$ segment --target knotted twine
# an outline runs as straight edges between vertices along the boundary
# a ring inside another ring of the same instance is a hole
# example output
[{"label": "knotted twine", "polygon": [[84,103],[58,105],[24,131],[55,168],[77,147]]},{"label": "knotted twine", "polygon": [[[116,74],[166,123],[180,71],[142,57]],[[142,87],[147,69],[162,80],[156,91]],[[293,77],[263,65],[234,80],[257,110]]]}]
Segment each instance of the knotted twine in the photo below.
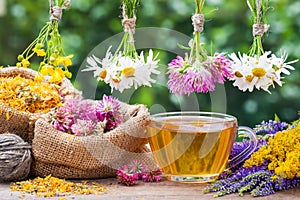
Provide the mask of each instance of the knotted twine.
[{"label": "knotted twine", "polygon": [[122,14],[123,18],[122,20],[122,24],[124,28],[124,31],[128,33],[129,34],[130,42],[130,43],[134,43],[134,38],[133,36],[135,32],[136,21],[136,17],[135,14],[133,18],[128,18],[128,16],[126,14],[125,5],[123,5],[123,10]]},{"label": "knotted twine", "polygon": [[257,3],[257,21],[254,25],[253,23],[253,37],[260,36],[261,38],[264,34],[265,33],[269,30],[270,26],[269,24],[262,24],[261,21],[260,17],[261,7],[260,1],[259,0],[255,3]]},{"label": "knotted twine", "polygon": [[49,0],[50,6],[50,12],[49,10],[50,16],[50,20],[53,21],[58,21],[58,23],[61,19],[62,17],[62,10],[67,9],[70,7],[71,1],[72,0],[65,0],[62,6],[55,6],[54,4],[54,0]]},{"label": "knotted twine", "polygon": [[204,15],[202,14],[194,14],[191,19],[192,19],[192,23],[194,27],[194,34],[198,32],[201,33],[203,31],[204,27],[204,20],[205,22]]},{"label": "knotted twine", "polygon": [[6,133],[7,134],[0,134],[0,182],[5,181],[16,181],[26,179],[30,171],[31,161],[31,150],[30,152],[31,147],[28,143],[24,142],[20,137],[14,134],[10,134]]}]

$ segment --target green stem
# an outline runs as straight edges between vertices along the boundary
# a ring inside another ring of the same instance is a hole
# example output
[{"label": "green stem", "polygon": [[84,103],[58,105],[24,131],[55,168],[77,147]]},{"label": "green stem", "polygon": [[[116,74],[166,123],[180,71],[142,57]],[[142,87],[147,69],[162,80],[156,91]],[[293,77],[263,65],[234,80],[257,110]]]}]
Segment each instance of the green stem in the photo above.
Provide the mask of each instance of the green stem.
[{"label": "green stem", "polygon": [[[190,57],[192,63],[193,61],[194,63],[195,59],[200,59],[200,61],[202,61],[206,58],[205,53],[202,48],[204,48],[201,45],[201,33],[199,32],[195,32],[194,34],[192,48],[191,46]],[[206,0],[195,0],[195,13],[198,14],[202,14],[203,9],[205,1]]]}]

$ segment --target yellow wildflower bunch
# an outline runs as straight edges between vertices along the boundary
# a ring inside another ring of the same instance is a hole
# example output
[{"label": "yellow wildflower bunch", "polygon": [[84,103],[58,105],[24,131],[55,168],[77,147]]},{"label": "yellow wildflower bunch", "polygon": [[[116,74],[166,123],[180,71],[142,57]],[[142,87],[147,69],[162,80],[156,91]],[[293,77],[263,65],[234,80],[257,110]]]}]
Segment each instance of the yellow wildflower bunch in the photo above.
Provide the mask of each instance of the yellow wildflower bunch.
[{"label": "yellow wildflower bunch", "polygon": [[[58,86],[55,84],[50,84],[46,82],[42,82],[34,80],[22,78],[20,75],[15,77],[4,77],[0,78],[0,103],[6,106],[15,108],[19,111],[23,112],[34,113],[42,112],[44,113],[49,112],[51,108],[61,106],[62,102],[62,98],[58,91]],[[8,120],[11,117],[9,117],[7,113]]]},{"label": "yellow wildflower bunch", "polygon": [[[31,64],[29,60],[35,55],[42,58],[39,68],[39,72],[43,72],[38,75],[37,79],[40,80],[42,76],[50,76],[49,82],[56,83],[60,83],[64,77],[71,78],[72,74],[69,72],[68,67],[72,65],[71,59],[74,55],[65,55],[62,44],[62,40],[58,28],[58,23],[61,17],[62,10],[67,8],[71,5],[69,0],[58,0],[54,2],[58,5],[54,5],[53,6],[51,2],[50,13],[51,15],[50,20],[41,30],[38,36],[25,50],[22,54],[18,55],[18,61],[16,64],[17,67],[23,67],[28,68]],[[54,70],[42,70],[45,68],[51,68]],[[57,9],[58,9],[60,13],[57,17]],[[54,8],[56,9],[54,12]]]},{"label": "yellow wildflower bunch", "polygon": [[244,167],[249,167],[261,165],[266,159],[269,163],[267,168],[275,172],[275,178],[280,177],[291,179],[295,177],[300,177],[300,124],[294,128],[289,129],[281,132],[277,132],[274,137],[269,139],[267,146],[263,146],[256,152],[252,154],[251,158],[245,161]]},{"label": "yellow wildflower bunch", "polygon": [[89,194],[93,194],[98,195],[98,193],[102,193],[108,190],[101,184],[93,182],[92,184],[87,184],[87,181],[83,181],[80,183],[76,183],[57,178],[50,175],[46,176],[48,177],[42,178],[38,177],[32,180],[23,181],[19,182],[11,183],[10,187],[11,191],[16,191],[30,193],[35,193],[37,197],[38,196],[45,197],[64,196],[68,195]]}]

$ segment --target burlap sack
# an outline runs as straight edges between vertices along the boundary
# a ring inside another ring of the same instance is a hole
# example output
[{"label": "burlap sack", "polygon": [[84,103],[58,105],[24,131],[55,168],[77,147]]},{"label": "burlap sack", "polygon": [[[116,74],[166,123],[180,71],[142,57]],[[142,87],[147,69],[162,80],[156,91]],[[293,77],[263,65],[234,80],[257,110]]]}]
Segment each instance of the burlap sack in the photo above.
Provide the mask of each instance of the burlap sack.
[{"label": "burlap sack", "polygon": [[[9,132],[17,135],[27,142],[31,144],[33,137],[34,126],[37,119],[41,117],[45,113],[29,113],[19,112],[15,109],[1,104],[0,101],[0,132]],[[34,79],[38,72],[31,69],[26,68],[10,67],[0,68],[0,77],[14,77],[19,75],[23,78],[30,79]],[[60,88],[61,93],[66,99],[81,96],[81,92],[74,88],[70,81],[67,79],[63,79]],[[7,121],[6,114],[11,112],[12,117]]]},{"label": "burlap sack", "polygon": [[[31,174],[34,176],[45,177],[50,174],[55,177],[67,179],[88,179],[103,178],[116,177],[117,169],[106,165],[101,165],[99,168],[91,170],[84,170],[76,168],[63,165],[52,164],[46,163],[39,161],[34,161],[31,168]],[[147,164],[151,170],[156,169],[156,165],[151,154],[146,146],[144,146],[136,151],[135,154],[129,154],[121,159],[121,161],[117,161],[118,165],[122,166],[131,162],[137,160],[141,161]]]},{"label": "burlap sack", "polygon": [[132,160],[141,160],[146,162],[153,168],[155,165],[152,157],[146,151],[144,147],[147,142],[145,130],[148,120],[149,114],[147,108],[143,105],[129,105],[121,102],[121,109],[122,117],[124,122],[113,130],[102,135],[78,136],[74,136],[57,130],[50,125],[47,121],[40,119],[36,121],[34,134],[35,134],[32,145],[32,150],[35,163],[32,167],[32,171],[34,175],[46,175],[47,173],[56,174],[62,177],[64,173],[67,174],[65,178],[97,178],[108,177],[115,174],[116,169],[121,166],[127,164]]}]

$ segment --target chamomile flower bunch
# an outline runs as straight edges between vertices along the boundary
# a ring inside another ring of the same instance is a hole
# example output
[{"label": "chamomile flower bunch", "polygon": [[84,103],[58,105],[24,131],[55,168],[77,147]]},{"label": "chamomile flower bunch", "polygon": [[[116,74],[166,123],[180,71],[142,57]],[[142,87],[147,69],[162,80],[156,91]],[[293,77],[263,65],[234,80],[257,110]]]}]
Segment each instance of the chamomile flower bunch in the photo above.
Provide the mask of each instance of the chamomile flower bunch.
[{"label": "chamomile flower bunch", "polygon": [[168,64],[169,73],[168,82],[168,87],[171,92],[179,95],[190,94],[194,92],[199,93],[199,92],[204,93],[214,91],[216,82],[223,84],[226,80],[226,78],[232,78],[231,69],[232,62],[224,56],[224,53],[216,53],[210,56],[207,53],[203,45],[200,41],[200,34],[203,30],[204,22],[204,15],[202,14],[205,0],[195,0],[196,8],[196,13],[192,16],[192,20],[194,28],[194,36],[191,42],[190,48],[190,55],[186,54],[184,58],[180,56],[173,60]]},{"label": "chamomile flower bunch", "polygon": [[17,56],[18,61],[16,65],[18,67],[24,67],[26,68],[30,66],[30,60],[34,55],[38,56],[42,58],[39,68],[39,73],[35,80],[42,80],[44,76],[51,76],[47,81],[54,83],[60,83],[64,77],[71,78],[72,74],[69,72],[68,67],[72,65],[71,59],[73,56],[72,54],[66,55],[63,49],[62,41],[60,33],[59,34],[58,24],[61,19],[62,15],[62,10],[66,9],[70,7],[70,0],[50,0],[50,21],[46,23],[35,40],[26,48],[24,52]]},{"label": "chamomile flower bunch", "polygon": [[252,92],[255,88],[259,90],[261,89],[269,93],[270,93],[269,88],[271,86],[275,87],[275,83],[282,87],[283,81],[283,74],[288,75],[290,74],[289,70],[294,70],[294,67],[290,65],[296,62],[299,60],[295,60],[290,62],[286,62],[288,56],[285,52],[279,57],[278,57],[270,51],[264,51],[262,43],[262,38],[264,33],[268,31],[270,26],[266,22],[266,14],[269,8],[269,0],[247,0],[247,3],[250,9],[253,14],[254,21],[253,28],[253,34],[254,40],[250,50],[249,54],[233,53],[229,55],[233,63],[232,68],[234,76],[230,79],[234,81],[233,85],[238,87],[240,90]]},{"label": "chamomile flower bunch", "polygon": [[122,6],[123,10],[122,17],[123,15],[122,24],[124,27],[124,35],[122,40],[115,53],[111,53],[111,47],[109,47],[105,56],[103,59],[99,59],[99,58],[93,55],[87,58],[88,67],[82,71],[94,71],[94,77],[96,77],[98,81],[103,81],[110,85],[112,92],[114,89],[121,91],[122,93],[124,89],[128,89],[132,87],[136,89],[141,86],[147,86],[151,87],[151,83],[155,83],[155,80],[151,78],[151,74],[159,74],[159,71],[157,69],[159,62],[157,58],[158,54],[154,55],[153,51],[150,49],[147,57],[145,57],[143,51],[139,54],[137,53],[134,42],[134,37],[136,17],[136,9],[139,4],[140,0],[123,0]]}]

